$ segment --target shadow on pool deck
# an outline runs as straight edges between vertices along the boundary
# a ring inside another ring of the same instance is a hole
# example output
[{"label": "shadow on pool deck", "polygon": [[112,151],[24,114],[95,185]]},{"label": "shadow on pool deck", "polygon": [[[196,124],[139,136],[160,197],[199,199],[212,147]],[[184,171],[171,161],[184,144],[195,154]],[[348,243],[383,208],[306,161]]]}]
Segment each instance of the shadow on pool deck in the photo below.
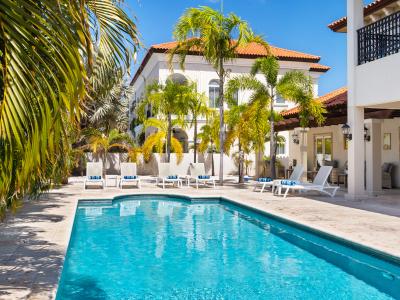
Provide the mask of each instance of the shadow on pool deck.
[{"label": "shadow on pool deck", "polygon": [[57,232],[62,226],[66,226],[65,219],[65,215],[54,213],[52,211],[59,211],[66,205],[62,194],[51,193],[51,202],[48,202],[48,195],[43,195],[41,199],[27,201],[20,210],[14,215],[9,215],[6,220],[1,226],[0,237],[1,244],[0,251],[0,299],[8,299],[29,298],[32,294],[34,299],[39,295],[47,295],[42,298],[48,298],[51,294],[54,287],[58,281],[60,271],[59,266],[62,265],[65,253],[65,248],[62,243],[60,244],[49,242],[49,240],[62,241],[63,237],[57,237]]}]

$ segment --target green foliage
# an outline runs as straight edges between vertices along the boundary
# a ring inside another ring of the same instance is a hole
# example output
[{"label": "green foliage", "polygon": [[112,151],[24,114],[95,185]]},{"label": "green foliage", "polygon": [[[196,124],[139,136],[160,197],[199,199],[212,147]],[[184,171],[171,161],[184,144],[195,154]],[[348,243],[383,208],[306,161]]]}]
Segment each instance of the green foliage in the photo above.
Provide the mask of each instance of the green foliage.
[{"label": "green foliage", "polygon": [[[229,81],[227,88],[227,97],[232,99],[232,95],[239,90],[251,90],[252,93],[249,100],[248,122],[246,126],[254,126],[250,132],[258,132],[253,138],[258,139],[254,145],[257,145],[257,150],[263,150],[263,140],[266,135],[265,130],[269,127],[269,134],[271,158],[272,162],[271,167],[271,176],[275,178],[275,170],[276,150],[277,144],[275,130],[275,122],[279,120],[279,115],[275,114],[273,102],[277,93],[284,98],[297,104],[300,110],[300,122],[303,127],[307,126],[312,118],[319,124],[323,124],[325,110],[321,103],[314,100],[312,81],[310,77],[299,71],[292,71],[285,73],[282,77],[278,77],[280,67],[277,58],[270,56],[262,58],[256,59],[251,70],[251,75],[244,75],[238,76]],[[258,74],[263,75],[265,82],[262,82],[255,77]],[[269,124],[265,123],[269,120]]]},{"label": "green foliage", "polygon": [[88,107],[87,112],[88,127],[100,129],[103,132],[108,133],[113,129],[117,129],[122,132],[128,131],[128,114],[129,101],[133,93],[133,87],[128,84],[124,79],[120,70],[110,70],[108,75],[110,84],[98,91],[94,91],[89,100],[87,106]]},{"label": "green foliage", "polygon": [[107,79],[105,75],[109,69],[127,70],[138,44],[136,27],[120,6],[121,1],[105,0],[54,0],[26,1],[0,0],[0,50],[2,54],[0,58],[0,162],[0,215],[4,213],[6,209],[15,207],[25,195],[34,196],[54,184],[53,179],[57,180],[63,178],[75,155],[71,145],[85,106],[84,101],[90,93],[106,83]]},{"label": "green foliage", "polygon": [[[178,157],[179,162],[182,158],[183,149],[179,141],[172,136],[172,130],[174,126],[184,127],[185,122],[184,118],[188,110],[188,104],[193,92],[192,85],[176,83],[168,79],[165,85],[155,82],[147,86],[145,98],[138,106],[136,111],[139,119],[145,124],[144,129],[151,126],[157,128],[158,132],[148,136],[143,146],[144,157],[147,161],[154,149],[160,153],[165,143],[168,162],[170,159],[171,150],[176,152]],[[159,120],[153,118],[147,119],[146,110],[151,107],[152,113],[158,116]],[[171,120],[174,114],[175,119]]]},{"label": "green foliage", "polygon": [[[157,131],[149,135],[146,139],[142,147],[143,154],[146,161],[149,161],[153,152],[162,153],[165,147],[167,142],[168,128],[168,124],[166,121],[160,120],[153,118],[148,118],[144,123],[144,129],[153,128],[157,129]],[[180,142],[175,137],[171,136],[171,150],[176,153],[177,158],[177,162],[180,163],[183,157],[183,148]]]},{"label": "green foliage", "polygon": [[242,47],[252,42],[260,43],[268,49],[267,45],[261,37],[254,34],[247,22],[242,20],[236,15],[231,13],[226,17],[218,11],[206,6],[201,6],[198,8],[188,8],[180,18],[173,33],[175,38],[179,43],[171,52],[170,59],[170,63],[172,63],[173,55],[178,54],[182,70],[183,69],[186,56],[192,51],[202,51],[204,57],[217,71],[219,76],[224,75],[220,73],[220,64],[224,62],[230,61],[237,57],[237,48]]}]

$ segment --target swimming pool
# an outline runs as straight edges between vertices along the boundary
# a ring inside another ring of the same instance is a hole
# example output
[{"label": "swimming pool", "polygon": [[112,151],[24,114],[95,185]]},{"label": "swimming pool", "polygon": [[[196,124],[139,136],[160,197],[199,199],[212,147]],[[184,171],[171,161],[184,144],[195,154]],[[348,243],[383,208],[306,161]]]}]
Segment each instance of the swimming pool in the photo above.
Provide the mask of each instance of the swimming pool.
[{"label": "swimming pool", "polygon": [[129,196],[111,201],[100,201],[96,203],[80,202],[77,209],[72,233],[56,299],[296,299],[400,299],[400,266],[393,262],[382,260],[311,232],[264,215],[232,204],[226,201],[191,202],[183,198],[160,196]]}]

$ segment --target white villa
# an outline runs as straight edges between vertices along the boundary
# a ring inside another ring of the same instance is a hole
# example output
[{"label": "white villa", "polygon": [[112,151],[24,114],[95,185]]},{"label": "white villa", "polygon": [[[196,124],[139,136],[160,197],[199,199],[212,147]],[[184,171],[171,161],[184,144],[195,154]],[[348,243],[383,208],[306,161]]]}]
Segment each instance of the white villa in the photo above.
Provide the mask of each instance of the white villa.
[{"label": "white villa", "polygon": [[[199,53],[194,52],[187,56],[185,66],[185,71],[182,71],[176,60],[173,66],[174,71],[171,72],[168,62],[168,51],[176,45],[175,41],[161,44],[151,46],[142,62],[131,83],[134,87],[135,94],[131,102],[130,111],[130,122],[134,121],[135,117],[134,110],[137,104],[143,98],[145,91],[145,86],[155,81],[164,82],[169,78],[180,81],[187,79],[197,84],[198,91],[204,93],[208,98],[210,107],[218,108],[218,101],[217,101],[219,86],[218,77],[212,66],[207,62],[203,58]],[[297,70],[303,71],[312,77],[314,85],[314,92],[317,97],[318,94],[318,81],[321,76],[330,69],[329,67],[319,64],[320,57],[318,56],[280,48],[271,46],[271,52],[279,59],[281,75],[288,71]],[[248,74],[255,59],[267,55],[266,51],[261,45],[255,44],[251,44],[246,47],[238,49],[238,58],[226,65],[230,78],[242,74]],[[184,146],[185,152],[189,152],[193,142],[193,128],[186,130],[179,128],[174,128],[174,136],[179,139]],[[286,142],[279,145],[278,152],[279,156],[286,162],[290,152],[290,137],[289,132],[285,131],[280,133]],[[279,97],[275,101],[275,107],[277,111],[282,111],[293,108],[293,104]],[[249,95],[245,90],[238,93],[238,100],[240,104],[246,102]],[[133,135],[137,136],[142,129],[141,125],[131,127]],[[199,125],[199,129],[204,124],[205,120],[200,120]],[[267,156],[269,147],[265,147]],[[259,80],[265,80],[261,75]]]},{"label": "white villa", "polygon": [[[367,195],[377,195],[382,193],[382,188],[400,188],[400,0],[377,0],[365,6],[363,0],[347,0],[348,15],[328,25],[333,32],[347,33],[348,49],[348,86],[336,90],[318,98],[325,104],[328,111],[325,123],[321,128],[311,122],[310,128],[300,128],[297,107],[281,98],[275,99],[275,108],[282,113],[284,120],[278,124],[277,129],[285,140],[284,144],[279,145],[278,156],[286,169],[299,163],[305,166],[307,177],[312,178],[319,166],[328,164],[334,166],[330,179],[331,183],[348,185],[348,198],[356,198]],[[175,41],[151,46],[131,84],[135,87],[135,94],[131,103],[131,113],[143,96],[145,86],[154,81],[164,82],[169,78],[176,80],[188,79],[197,83],[199,91],[208,95],[210,107],[217,107],[218,83],[216,71],[202,58],[201,53],[192,52],[186,59],[185,72],[181,70],[178,63],[174,63],[174,72],[169,71],[167,52],[175,46]],[[290,70],[302,70],[313,78],[315,95],[318,96],[318,80],[321,75],[328,71],[329,67],[319,64],[320,57],[282,48],[272,47],[272,52],[279,60],[282,74]],[[253,44],[238,50],[238,58],[227,65],[231,76],[248,73],[255,58],[266,56],[265,50],[260,45]],[[176,128],[173,133],[184,145],[187,153],[193,143],[193,131]],[[249,95],[245,92],[238,92],[238,102],[246,102]],[[137,126],[131,129],[134,134],[140,132],[141,127]],[[259,161],[254,157],[256,164],[258,173]],[[132,112],[130,117],[133,121],[136,116]],[[265,149],[268,156],[269,146]]]},{"label": "white villa", "polygon": [[347,0],[348,16],[330,24],[329,28],[336,32],[347,33],[348,49],[348,87],[339,89],[318,99],[324,103],[328,111],[326,122],[323,127],[299,128],[297,109],[292,109],[283,113],[285,120],[279,124],[279,130],[291,130],[291,142],[288,159],[299,161],[307,167],[309,173],[313,173],[317,166],[328,163],[334,166],[330,181],[336,183],[348,181],[348,198],[353,199],[367,195],[379,195],[383,188],[400,188],[400,47],[400,0],[378,0],[366,6],[362,0]]}]

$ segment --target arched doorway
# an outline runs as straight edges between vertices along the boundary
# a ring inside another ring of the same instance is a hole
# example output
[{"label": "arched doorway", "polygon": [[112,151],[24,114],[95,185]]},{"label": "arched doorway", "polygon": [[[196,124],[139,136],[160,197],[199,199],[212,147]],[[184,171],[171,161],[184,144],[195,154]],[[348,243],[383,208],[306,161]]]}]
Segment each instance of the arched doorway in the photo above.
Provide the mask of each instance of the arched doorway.
[{"label": "arched doorway", "polygon": [[174,128],[173,131],[173,135],[182,145],[184,154],[189,152],[188,137],[187,133],[182,129],[178,128]]}]

